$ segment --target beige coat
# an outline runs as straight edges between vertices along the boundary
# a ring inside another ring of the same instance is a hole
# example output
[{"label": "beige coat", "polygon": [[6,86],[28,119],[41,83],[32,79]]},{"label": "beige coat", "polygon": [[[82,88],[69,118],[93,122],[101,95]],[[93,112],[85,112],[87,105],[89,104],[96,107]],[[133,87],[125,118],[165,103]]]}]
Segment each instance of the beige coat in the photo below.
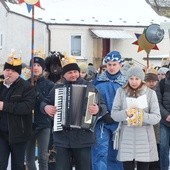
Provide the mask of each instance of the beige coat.
[{"label": "beige coat", "polygon": [[143,123],[142,127],[128,126],[126,120],[127,116],[126,113],[127,105],[126,98],[128,94],[126,89],[119,88],[117,91],[113,105],[111,115],[114,120],[122,123],[120,134],[119,146],[118,155],[117,159],[120,161],[132,161],[134,158],[136,161],[147,162],[151,162],[156,161],[158,160],[158,156],[156,142],[153,126],[159,122],[161,118],[160,113],[159,106],[157,98],[155,91],[148,88],[144,85],[143,86],[138,93],[138,96],[145,94],[146,94],[147,98],[148,107],[143,110],[144,112],[143,119]]}]

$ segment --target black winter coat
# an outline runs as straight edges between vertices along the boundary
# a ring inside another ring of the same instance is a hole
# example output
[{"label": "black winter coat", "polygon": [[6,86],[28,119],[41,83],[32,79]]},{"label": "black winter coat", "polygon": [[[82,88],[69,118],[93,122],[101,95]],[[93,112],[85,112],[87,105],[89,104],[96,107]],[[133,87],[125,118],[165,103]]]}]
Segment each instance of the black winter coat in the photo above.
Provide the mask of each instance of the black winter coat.
[{"label": "black winter coat", "polygon": [[48,115],[41,112],[40,109],[40,104],[49,93],[52,88],[54,87],[54,83],[52,81],[48,80],[43,77],[40,77],[37,81],[35,86],[36,96],[36,101],[34,111],[34,128],[35,132],[37,132],[42,129],[47,128],[51,128],[51,124],[52,120]]},{"label": "black winter coat", "polygon": [[[90,130],[81,129],[73,128],[68,128],[61,131],[55,132],[53,134],[54,140],[54,144],[55,142],[56,146],[68,148],[78,148],[89,147],[96,142],[96,138],[95,133]],[[45,101],[41,103],[41,109],[44,110],[44,107],[49,104],[55,105],[54,104],[55,92],[55,88],[56,88],[55,86],[47,97]],[[98,104],[100,108],[100,110],[98,114],[97,115],[99,116],[105,114],[107,110],[106,106],[103,100],[98,96]],[[73,84],[85,84],[90,86],[94,86],[92,84],[87,82],[86,80],[80,78]],[[68,84],[70,82],[64,81],[64,84]],[[97,92],[97,89],[96,90]]]},{"label": "black winter coat", "polygon": [[[1,117],[1,112],[7,114],[7,119],[9,134],[9,142],[12,143],[16,143],[28,141],[32,134],[32,111],[34,107],[35,101],[35,91],[34,89],[28,81],[26,81],[19,77],[10,87],[7,94],[6,95],[4,102],[3,110],[1,111],[0,112],[0,119]],[[3,87],[3,82],[0,82],[0,94]]]},{"label": "black winter coat", "polygon": [[[166,121],[167,116],[170,115],[170,76],[167,76],[165,79],[165,81],[163,87],[161,87],[161,83],[159,81],[157,88],[156,87],[156,92],[157,94],[160,107],[160,111],[162,119],[161,119],[160,123],[162,123],[168,127],[170,127],[170,122]],[[163,88],[165,90],[160,90]]]}]

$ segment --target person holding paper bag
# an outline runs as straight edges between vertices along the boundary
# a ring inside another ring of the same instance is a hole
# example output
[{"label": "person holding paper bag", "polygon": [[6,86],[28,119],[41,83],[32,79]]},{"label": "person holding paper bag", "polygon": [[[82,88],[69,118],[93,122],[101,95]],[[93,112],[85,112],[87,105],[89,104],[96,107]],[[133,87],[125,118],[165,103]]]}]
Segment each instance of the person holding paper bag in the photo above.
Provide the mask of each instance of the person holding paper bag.
[{"label": "person holding paper bag", "polygon": [[111,115],[115,121],[122,122],[120,130],[119,147],[117,159],[123,163],[124,170],[135,170],[137,164],[137,170],[149,170],[149,162],[153,162],[158,160],[158,156],[155,135],[153,125],[157,124],[161,119],[159,106],[157,96],[154,90],[147,87],[144,81],[145,75],[143,71],[140,67],[132,66],[127,72],[128,83],[123,87],[118,89],[113,104]]}]

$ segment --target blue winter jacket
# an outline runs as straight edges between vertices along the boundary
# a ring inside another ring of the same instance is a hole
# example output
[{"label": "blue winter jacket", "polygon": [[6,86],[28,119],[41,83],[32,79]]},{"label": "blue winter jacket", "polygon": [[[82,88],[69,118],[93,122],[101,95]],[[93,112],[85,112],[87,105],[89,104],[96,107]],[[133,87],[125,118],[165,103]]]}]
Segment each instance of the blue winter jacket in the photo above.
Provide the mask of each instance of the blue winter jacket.
[{"label": "blue winter jacket", "polygon": [[106,71],[101,74],[97,76],[93,83],[94,83],[94,84],[103,98],[107,106],[107,110],[110,114],[111,111],[113,102],[117,89],[122,86],[127,82],[127,78],[119,71],[117,74],[113,75],[110,74]]}]

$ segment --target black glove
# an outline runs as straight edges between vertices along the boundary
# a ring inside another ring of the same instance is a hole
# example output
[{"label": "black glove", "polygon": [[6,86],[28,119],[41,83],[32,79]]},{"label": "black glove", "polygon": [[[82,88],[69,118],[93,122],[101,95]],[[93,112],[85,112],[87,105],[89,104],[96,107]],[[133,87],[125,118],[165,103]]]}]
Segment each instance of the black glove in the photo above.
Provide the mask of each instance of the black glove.
[{"label": "black glove", "polygon": [[112,116],[108,113],[102,117],[102,120],[105,121],[103,122],[107,124],[111,124],[115,121],[110,117]]}]

